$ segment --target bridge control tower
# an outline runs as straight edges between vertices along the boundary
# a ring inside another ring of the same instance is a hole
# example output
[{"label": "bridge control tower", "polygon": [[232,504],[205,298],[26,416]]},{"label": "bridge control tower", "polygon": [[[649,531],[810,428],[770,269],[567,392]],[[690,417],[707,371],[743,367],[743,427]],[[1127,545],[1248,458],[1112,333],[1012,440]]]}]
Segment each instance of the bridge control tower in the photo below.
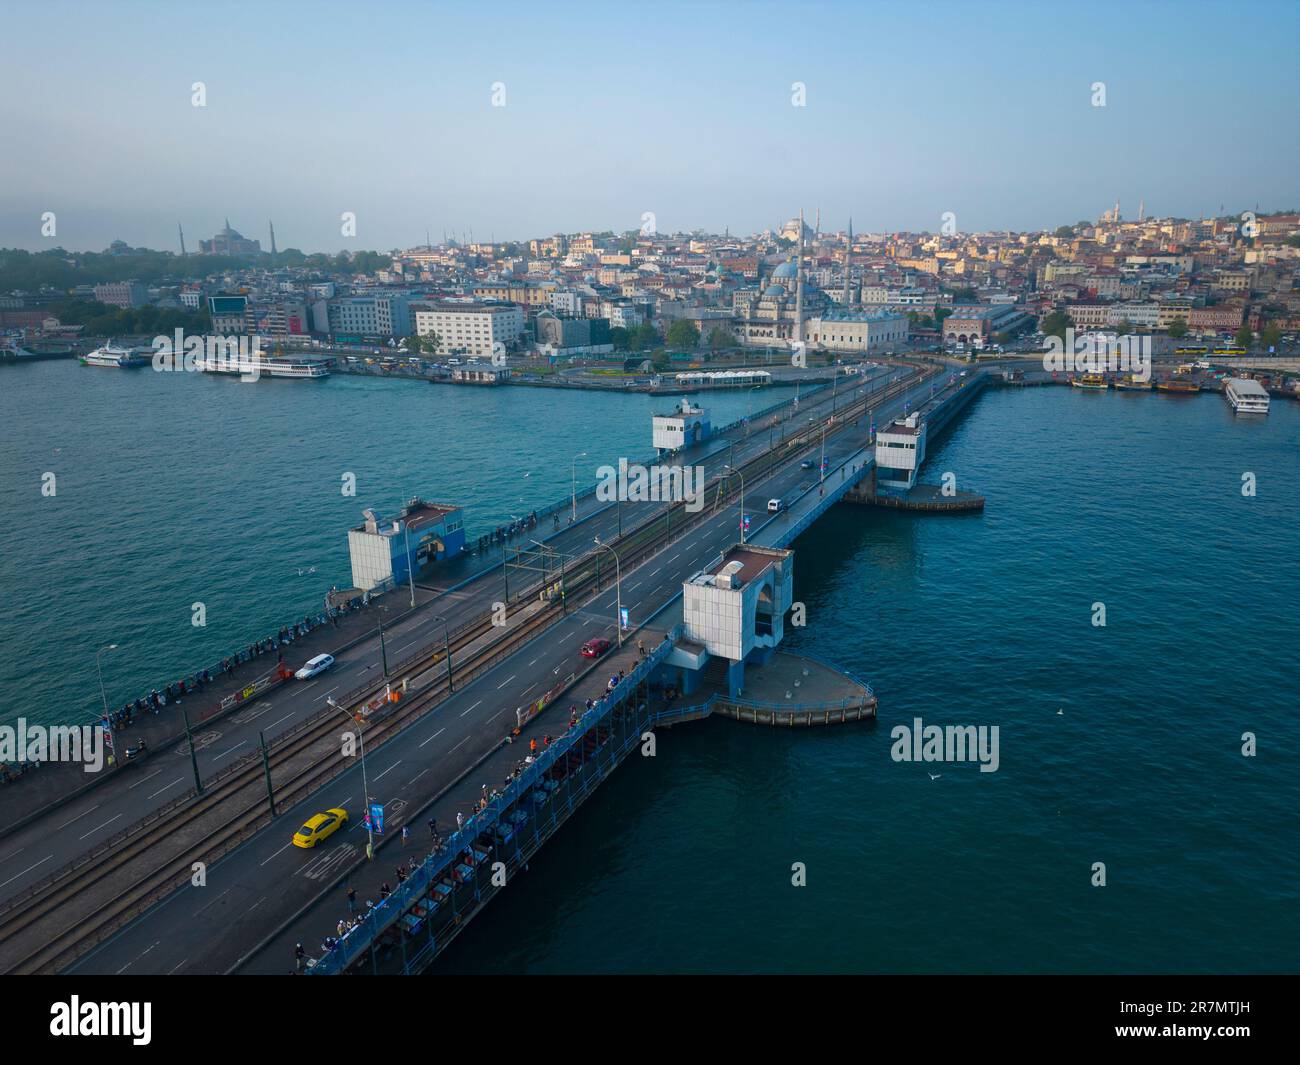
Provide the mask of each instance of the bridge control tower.
[{"label": "bridge control tower", "polygon": [[689,398],[682,398],[675,409],[667,414],[656,414],[652,416],[653,444],[659,455],[699,444],[711,436],[710,414],[706,408],[693,405]]},{"label": "bridge control tower", "polygon": [[[745,663],[761,665],[768,661],[783,638],[783,616],[792,603],[793,554],[791,550],[760,547],[750,544],[736,544],[729,548],[717,562],[684,582],[682,607],[685,639],[704,650],[692,663],[679,663],[699,671],[710,655],[729,661],[727,676],[731,698],[739,697],[743,688]],[[686,691],[691,689],[691,677],[686,677]]]},{"label": "bridge control tower", "polygon": [[914,487],[920,467],[925,460],[926,426],[917,411],[904,418],[897,420],[879,431],[876,436],[875,455],[877,492],[897,491],[905,493]]}]

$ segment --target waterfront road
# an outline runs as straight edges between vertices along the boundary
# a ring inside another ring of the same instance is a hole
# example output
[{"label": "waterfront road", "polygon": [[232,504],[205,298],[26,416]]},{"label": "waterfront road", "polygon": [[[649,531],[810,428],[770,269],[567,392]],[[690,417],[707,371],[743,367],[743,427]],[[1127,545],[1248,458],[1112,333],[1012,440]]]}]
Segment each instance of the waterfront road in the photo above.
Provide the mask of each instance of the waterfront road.
[{"label": "waterfront road", "polygon": [[[359,764],[327,783],[310,798],[282,811],[273,822],[208,869],[205,886],[184,885],[78,961],[69,971],[81,973],[208,973],[228,971],[270,936],[272,946],[241,967],[248,971],[287,972],[292,952],[275,946],[275,936],[307,936],[330,931],[346,910],[341,884],[348,875],[357,878],[359,898],[377,898],[376,886],[382,879],[395,886],[395,866],[404,856],[428,853],[428,804],[445,830],[454,824],[455,812],[468,814],[483,785],[500,786],[500,779],[481,780],[470,770],[500,745],[513,723],[513,712],[583,663],[577,649],[594,635],[612,637],[616,590],[609,587],[581,609],[560,620],[366,756],[371,800],[385,802],[386,839],[374,863],[364,863],[366,836],[361,824],[363,789]],[[622,572],[621,595],[635,625],[641,625],[680,595],[681,584],[738,539],[739,503],[719,508],[648,560]],[[792,522],[818,502],[818,474],[800,469],[799,460],[819,457],[816,443],[747,488],[747,510],[769,536],[781,523]],[[310,814],[336,805],[349,809],[350,827],[312,852],[292,847],[290,835]],[[827,483],[839,478],[842,463],[860,464],[866,457],[867,419],[826,438]],[[567,722],[567,699],[561,698],[531,723],[523,738],[546,729],[558,734]],[[773,496],[796,500],[796,508],[771,520],[756,503]],[[902,410],[903,396],[876,414],[877,424]],[[913,405],[930,393],[926,383],[907,394]],[[401,825],[410,824],[413,838],[408,851],[400,840]]]},{"label": "waterfront road", "polygon": [[[118,770],[77,798],[36,816],[0,841],[0,902],[31,889],[71,862],[107,844],[115,835],[151,813],[195,791],[188,744],[180,742],[138,763]],[[307,682],[290,681],[230,715],[195,728],[195,744],[199,775],[204,779],[257,752],[261,733],[268,743],[326,707],[326,702],[371,682],[377,690],[383,683],[380,642],[376,634],[339,653],[333,669]],[[496,561],[476,555],[466,562],[469,583],[433,596],[423,592],[416,610],[408,611],[407,589],[396,589],[381,598],[387,618],[384,641],[390,670],[426,650],[438,654],[444,641],[444,619],[452,631],[485,613],[509,591],[517,595],[523,576],[519,570],[506,573]],[[866,378],[846,376],[834,390],[826,389],[802,400],[796,411],[786,408],[725,436],[734,446],[709,453],[716,441],[703,445],[705,477],[714,477],[729,463],[741,464],[767,450],[770,443],[845,405],[855,395],[882,390],[909,370],[891,365]],[[663,513],[665,503],[599,503],[589,497],[579,501],[579,521],[557,531],[544,519],[532,533],[559,552],[575,555],[591,551],[596,535],[606,541]],[[293,669],[302,664],[291,645],[286,650],[285,664]],[[690,451],[668,461],[692,463]],[[497,638],[511,639],[507,628]]]}]

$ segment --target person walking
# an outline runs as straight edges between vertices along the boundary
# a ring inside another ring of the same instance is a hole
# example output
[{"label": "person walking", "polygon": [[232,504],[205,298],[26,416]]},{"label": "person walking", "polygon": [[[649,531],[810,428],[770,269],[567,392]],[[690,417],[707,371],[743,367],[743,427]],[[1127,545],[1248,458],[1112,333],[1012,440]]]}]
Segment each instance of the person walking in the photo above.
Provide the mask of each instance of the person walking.
[{"label": "person walking", "polygon": [[463,829],[464,823],[464,816],[462,811],[458,811],[456,818],[458,831],[459,830]]},{"label": "person walking", "polygon": [[356,913],[356,892],[354,887],[349,886],[347,893],[347,899],[349,911],[351,913]]},{"label": "person walking", "polygon": [[403,825],[401,832],[402,843],[404,848],[407,846],[409,839],[409,826]]},{"label": "person walking", "polygon": [[301,973],[305,963],[305,951],[301,943],[297,943],[294,950],[296,972]]},{"label": "person walking", "polygon": [[435,817],[430,817],[428,821],[428,825],[430,832],[430,839],[436,839],[437,835],[437,823]]}]

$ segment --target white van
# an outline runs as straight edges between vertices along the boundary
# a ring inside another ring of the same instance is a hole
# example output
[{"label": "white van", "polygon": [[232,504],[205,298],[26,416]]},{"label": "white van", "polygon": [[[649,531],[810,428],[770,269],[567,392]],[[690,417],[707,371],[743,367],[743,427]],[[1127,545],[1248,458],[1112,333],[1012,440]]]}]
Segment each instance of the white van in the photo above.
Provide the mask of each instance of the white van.
[{"label": "white van", "polygon": [[323,672],[331,667],[335,661],[334,657],[329,654],[321,654],[312,658],[294,674],[296,679],[303,680],[313,677]]},{"label": "white van", "polygon": [[782,499],[778,498],[774,498],[768,500],[767,507],[768,513],[778,513],[783,510],[785,505]]}]

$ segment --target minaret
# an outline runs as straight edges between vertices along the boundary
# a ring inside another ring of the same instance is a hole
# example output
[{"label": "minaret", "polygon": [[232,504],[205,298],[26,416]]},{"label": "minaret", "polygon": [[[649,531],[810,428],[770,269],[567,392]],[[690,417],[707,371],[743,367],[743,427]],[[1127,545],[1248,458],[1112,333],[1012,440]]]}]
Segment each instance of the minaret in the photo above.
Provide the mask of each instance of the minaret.
[{"label": "minaret", "polygon": [[1140,223],[1144,221],[1145,213],[1145,209],[1144,200],[1140,200],[1138,215],[1137,220]]},{"label": "minaret", "polygon": [[815,240],[820,239],[820,209],[818,205],[816,209],[814,230]]},{"label": "minaret", "polygon": [[272,256],[275,256],[277,252],[275,234],[273,221],[269,221],[271,253]]},{"label": "minaret", "polygon": [[852,245],[853,245],[852,222],[850,215],[848,227],[848,238],[844,265],[843,306],[847,309],[850,305],[851,295],[850,282]]},{"label": "minaret", "polygon": [[804,262],[804,221],[802,208],[800,208],[799,216],[798,253],[796,272],[796,295],[795,320],[793,338],[795,342],[803,342],[803,299],[804,283],[803,278]]},{"label": "minaret", "polygon": [[183,229],[178,220],[178,232],[180,244],[180,253],[182,257],[186,257],[186,251],[184,242]]}]

